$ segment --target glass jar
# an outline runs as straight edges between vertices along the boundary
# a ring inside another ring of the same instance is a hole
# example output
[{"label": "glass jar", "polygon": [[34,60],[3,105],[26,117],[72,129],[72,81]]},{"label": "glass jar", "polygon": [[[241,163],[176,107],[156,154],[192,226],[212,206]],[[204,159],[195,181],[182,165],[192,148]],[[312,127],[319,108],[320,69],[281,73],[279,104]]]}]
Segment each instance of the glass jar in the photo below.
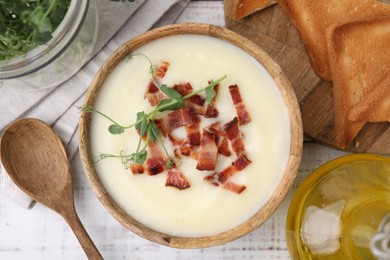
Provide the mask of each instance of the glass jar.
[{"label": "glass jar", "polygon": [[53,33],[52,38],[45,44],[39,46],[30,51],[26,54],[8,60],[0,61],[0,87],[12,88],[16,91],[21,90],[30,90],[46,88],[56,86],[60,84],[75,74],[91,56],[94,45],[96,41],[98,29],[98,15],[95,0],[72,0],[63,21],[59,25]]},{"label": "glass jar", "polygon": [[385,241],[390,241],[389,221],[390,205],[390,158],[378,155],[362,154],[354,154],[341,157],[327,163],[316,170],[301,184],[295,193],[289,208],[286,224],[286,235],[287,245],[292,259],[365,259],[376,259],[383,256],[390,257],[390,253],[386,251],[390,245]]}]

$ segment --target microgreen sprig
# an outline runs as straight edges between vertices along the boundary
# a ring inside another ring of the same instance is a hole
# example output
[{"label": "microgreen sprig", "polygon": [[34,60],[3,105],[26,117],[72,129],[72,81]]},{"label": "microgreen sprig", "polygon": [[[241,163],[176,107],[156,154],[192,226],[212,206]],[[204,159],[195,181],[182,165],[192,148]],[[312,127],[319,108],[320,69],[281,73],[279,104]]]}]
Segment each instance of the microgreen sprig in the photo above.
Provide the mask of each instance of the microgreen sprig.
[{"label": "microgreen sprig", "polygon": [[158,87],[161,88],[161,87],[155,76],[156,71],[158,70],[158,66],[152,63],[152,62],[148,56],[142,53],[130,53],[127,58],[127,62],[128,62],[134,58],[132,57],[140,56],[144,58],[148,61],[149,65],[149,74],[151,75],[153,83]]},{"label": "microgreen sprig", "polygon": [[[209,104],[216,94],[214,87],[222,81],[228,77],[225,75],[215,81],[211,81],[211,83],[206,87],[192,92],[183,97],[179,94],[181,98],[177,98],[176,94],[171,95],[171,90],[175,90],[167,87],[168,91],[163,92],[170,98],[161,100],[157,106],[150,112],[146,114],[144,111],[137,113],[137,120],[133,124],[125,126],[120,124],[105,114],[89,105],[85,105],[79,108],[83,112],[94,112],[106,118],[113,123],[108,128],[110,133],[115,135],[123,133],[127,129],[134,127],[138,130],[141,130],[141,125],[149,125],[147,123],[150,119],[154,119],[159,112],[174,110],[184,107],[184,100],[189,98],[204,91],[205,91],[206,95],[206,100]],[[162,85],[163,88],[166,85]]]},{"label": "microgreen sprig", "polygon": [[[107,115],[89,105],[85,105],[79,108],[81,112],[94,112],[106,118],[112,123],[108,128],[109,132],[114,135],[122,134],[126,129],[135,128],[138,132],[140,136],[136,152],[129,155],[125,155],[122,150],[119,155],[107,154],[104,153],[97,156],[97,161],[107,158],[121,158],[123,164],[127,166],[130,161],[134,161],[142,165],[146,161],[147,153],[146,148],[149,141],[155,142],[157,139],[162,147],[168,159],[166,167],[168,168],[172,167],[173,163],[160,137],[160,133],[154,121],[154,120],[159,112],[175,110],[183,107],[185,100],[193,96],[202,92],[205,92],[205,99],[207,103],[211,103],[216,94],[214,87],[228,77],[225,75],[214,81],[212,80],[206,87],[193,91],[187,95],[183,96],[174,89],[169,87],[165,84],[160,85],[154,77],[154,73],[157,68],[145,54],[131,54],[128,59],[130,59],[134,56],[139,55],[145,57],[151,65],[149,71],[158,88],[168,97],[160,101],[158,105],[150,112],[146,113],[143,111],[137,113],[137,117],[135,122],[126,126],[120,124]],[[141,140],[145,139],[145,144],[141,147]]]}]

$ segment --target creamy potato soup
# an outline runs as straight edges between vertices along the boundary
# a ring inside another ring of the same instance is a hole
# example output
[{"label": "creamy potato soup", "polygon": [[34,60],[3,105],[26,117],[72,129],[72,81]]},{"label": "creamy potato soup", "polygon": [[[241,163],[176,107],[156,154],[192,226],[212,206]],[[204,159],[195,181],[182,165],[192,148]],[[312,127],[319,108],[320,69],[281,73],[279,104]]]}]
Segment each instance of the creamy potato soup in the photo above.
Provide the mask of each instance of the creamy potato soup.
[{"label": "creamy potato soup", "polygon": [[[274,81],[261,64],[237,47],[217,38],[198,35],[179,35],[160,38],[132,52],[144,54],[153,64],[157,65],[164,61],[169,63],[166,74],[158,81],[170,87],[179,84],[190,83],[194,91],[208,86],[209,81],[218,79],[226,75],[225,79],[220,83],[214,105],[219,113],[217,118],[206,118],[201,116],[200,131],[216,122],[220,122],[222,126],[238,115],[228,87],[237,84],[244,105],[251,118],[251,122],[238,126],[245,148],[245,155],[251,163],[230,178],[228,182],[246,188],[240,193],[229,190],[226,186],[203,179],[228,167],[238,158],[230,141],[231,156],[218,155],[214,170],[197,171],[197,160],[192,156],[174,157],[174,147],[168,137],[161,137],[170,156],[175,159],[176,167],[184,176],[190,187],[183,189],[166,185],[168,168],[156,175],[142,174],[133,174],[130,169],[123,165],[120,158],[107,158],[96,162],[96,170],[103,185],[113,199],[130,215],[143,224],[157,231],[180,237],[197,237],[213,235],[229,230],[245,222],[264,206],[281,179],[287,163],[290,144],[290,124],[286,107]],[[149,60],[141,55],[124,60],[113,70],[105,81],[94,106],[98,110],[104,113],[122,125],[130,125],[136,121],[137,111],[151,112],[154,108],[144,96],[151,79]],[[91,134],[92,154],[96,156],[102,153],[115,154],[130,154],[135,152],[140,138],[136,130],[132,128],[119,135],[113,135],[107,130],[111,122],[96,113],[92,113]],[[186,129],[181,127],[172,131],[177,138],[185,138]]]}]

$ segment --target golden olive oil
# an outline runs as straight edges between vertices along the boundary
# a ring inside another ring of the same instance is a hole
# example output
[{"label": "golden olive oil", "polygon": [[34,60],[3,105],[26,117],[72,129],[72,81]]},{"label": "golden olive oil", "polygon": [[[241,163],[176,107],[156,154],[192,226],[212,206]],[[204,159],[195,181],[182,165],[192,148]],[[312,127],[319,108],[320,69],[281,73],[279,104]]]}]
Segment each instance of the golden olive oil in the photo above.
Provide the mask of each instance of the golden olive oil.
[{"label": "golden olive oil", "polygon": [[311,174],[298,188],[290,205],[286,225],[286,238],[290,254],[293,259],[377,259],[372,252],[370,245],[371,238],[375,235],[382,220],[390,211],[390,158],[380,156],[364,154],[355,154],[339,158],[324,165]]}]

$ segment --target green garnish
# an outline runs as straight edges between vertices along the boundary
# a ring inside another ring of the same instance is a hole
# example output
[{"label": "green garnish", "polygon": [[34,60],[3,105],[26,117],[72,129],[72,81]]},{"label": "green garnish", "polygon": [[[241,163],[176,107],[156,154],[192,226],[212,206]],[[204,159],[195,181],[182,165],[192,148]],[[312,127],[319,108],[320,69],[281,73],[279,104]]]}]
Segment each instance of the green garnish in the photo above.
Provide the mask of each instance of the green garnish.
[{"label": "green garnish", "polygon": [[[162,147],[168,159],[166,167],[169,168],[172,166],[173,162],[169,159],[169,155],[160,137],[160,133],[154,121],[155,117],[159,112],[176,110],[183,107],[185,100],[193,96],[202,92],[206,94],[205,99],[208,104],[212,101],[216,94],[214,87],[222,81],[227,78],[226,74],[215,81],[211,81],[209,85],[201,89],[199,89],[183,96],[180,93],[164,84],[160,85],[154,77],[153,75],[157,67],[151,63],[148,57],[142,54],[133,54],[129,58],[138,55],[146,57],[150,64],[149,72],[151,73],[156,85],[168,98],[161,100],[157,106],[149,113],[145,113],[145,111],[138,112],[136,121],[132,124],[125,126],[118,123],[110,117],[88,105],[80,107],[81,112],[94,112],[108,119],[112,124],[108,127],[108,131],[113,135],[122,134],[126,129],[135,128],[139,133],[140,137],[136,152],[128,155],[124,155],[122,150],[119,155],[107,154],[99,154],[97,157],[97,161],[107,158],[121,158],[122,162],[127,168],[130,161],[134,161],[142,165],[146,161],[147,153],[146,149],[149,141],[150,140],[154,142],[158,140]],[[141,139],[146,138],[144,146],[141,149]]]},{"label": "green garnish", "polygon": [[175,90],[176,89],[170,88],[166,85],[164,84],[160,86],[160,90],[165,94],[172,99],[177,101],[179,104],[183,104],[184,102],[183,98],[180,93]]},{"label": "green garnish", "polygon": [[26,53],[39,45],[46,43],[52,38],[52,34],[61,22],[70,4],[70,0],[0,0],[0,60],[7,60]]}]

